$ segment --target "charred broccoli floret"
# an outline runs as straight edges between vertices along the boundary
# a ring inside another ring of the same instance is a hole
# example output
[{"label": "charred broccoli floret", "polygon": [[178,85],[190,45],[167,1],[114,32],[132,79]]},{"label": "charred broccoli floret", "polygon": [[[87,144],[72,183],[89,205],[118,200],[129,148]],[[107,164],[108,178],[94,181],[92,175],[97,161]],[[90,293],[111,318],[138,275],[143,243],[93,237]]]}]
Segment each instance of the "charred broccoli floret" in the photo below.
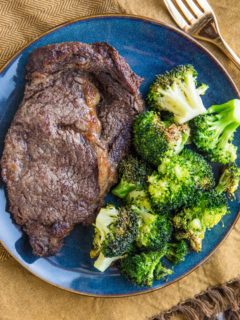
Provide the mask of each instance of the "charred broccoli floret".
[{"label": "charred broccoli floret", "polygon": [[147,210],[149,212],[153,212],[150,201],[149,196],[145,190],[134,190],[129,193],[125,199],[124,199],[127,205],[133,205],[138,207],[139,208]]},{"label": "charred broccoli floret", "polygon": [[147,176],[150,172],[150,170],[145,162],[139,159],[132,156],[129,156],[120,162],[118,169],[119,176],[120,178],[120,182],[114,188],[112,191],[113,194],[120,198],[125,198],[130,191],[143,189],[146,184],[146,180]]},{"label": "charred broccoli floret", "polygon": [[160,259],[165,255],[165,250],[159,251],[152,251],[145,253],[136,254],[131,256],[128,256],[120,261],[120,272],[128,279],[132,282],[140,286],[151,286],[154,280],[158,280],[168,275],[172,274],[172,270],[164,267]]},{"label": "charred broccoli floret", "polygon": [[234,197],[234,193],[237,191],[240,181],[240,169],[236,164],[232,164],[227,167],[226,167],[221,176],[219,180],[219,182],[216,188],[217,192],[222,193],[222,192],[226,192],[229,198],[233,198]]},{"label": "charred broccoli floret", "polygon": [[136,245],[139,249],[150,251],[163,249],[168,241],[170,240],[172,232],[172,227],[170,222],[168,216],[165,215],[153,214],[142,208],[139,208],[135,206],[132,206],[132,210],[135,211],[138,217],[138,228],[136,240]]},{"label": "charred broccoli floret", "polygon": [[206,192],[200,192],[196,193],[192,201],[191,205],[182,209],[173,219],[173,223],[177,231],[176,236],[179,239],[186,239],[190,241],[190,244],[193,249],[198,252],[202,250],[202,242],[204,238],[206,230],[214,227],[228,211],[227,201],[224,194],[220,194],[214,190]]},{"label": "charred broccoli floret", "polygon": [[93,248],[90,253],[90,257],[94,258],[98,257],[94,264],[97,269],[101,271],[105,271],[109,267],[112,262],[121,258],[128,252],[133,249],[133,244],[136,238],[138,224],[136,215],[131,209],[122,207],[118,209],[112,205],[108,205],[107,207],[101,209],[96,219],[95,228],[95,233],[93,243]]},{"label": "charred broccoli floret", "polygon": [[203,84],[199,86],[197,84],[197,72],[192,65],[182,65],[176,67],[170,71],[158,76],[151,86],[147,98],[150,105],[157,110],[166,110],[174,114],[176,122],[182,124],[199,115],[205,113],[206,110],[200,96],[204,94],[208,87],[207,85]]},{"label": "charred broccoli floret", "polygon": [[214,105],[209,108],[206,114],[197,117],[191,121],[193,140],[198,149],[205,153],[211,161],[218,162],[223,164],[227,164],[235,161],[237,156],[237,147],[232,144],[234,133],[240,124],[240,100],[235,99],[220,105]]},{"label": "charred broccoli floret", "polygon": [[213,187],[214,183],[214,179],[212,169],[202,156],[188,149],[184,149],[181,154],[169,158],[165,158],[160,165],[157,172],[148,177],[149,187],[148,189],[154,209],[163,210],[170,210],[179,208],[182,206],[187,204],[189,199],[193,196],[195,191],[200,189],[207,190]]},{"label": "charred broccoli floret", "polygon": [[134,145],[137,152],[143,159],[152,164],[157,166],[163,158],[172,154],[176,154],[180,153],[189,138],[190,132],[188,125],[178,125],[168,120],[163,122],[158,115],[158,114],[152,111],[147,111],[147,112],[140,114],[137,118],[134,123]]},{"label": "charred broccoli floret", "polygon": [[168,243],[167,247],[166,258],[170,261],[175,264],[177,264],[185,260],[186,255],[189,253],[189,249],[187,244],[186,241],[182,240],[177,242],[172,243]]}]

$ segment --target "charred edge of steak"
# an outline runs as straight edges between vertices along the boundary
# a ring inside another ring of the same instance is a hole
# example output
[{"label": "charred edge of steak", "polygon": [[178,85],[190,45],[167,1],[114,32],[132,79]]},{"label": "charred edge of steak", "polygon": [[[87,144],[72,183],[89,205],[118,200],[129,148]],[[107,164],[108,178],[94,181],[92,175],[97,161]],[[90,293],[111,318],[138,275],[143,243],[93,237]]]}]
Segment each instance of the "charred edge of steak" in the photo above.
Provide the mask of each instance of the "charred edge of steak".
[{"label": "charred edge of steak", "polygon": [[89,72],[101,72],[98,67],[99,61],[103,60],[108,61],[104,68],[111,70],[117,69],[114,75],[116,80],[122,84],[127,90],[133,94],[136,94],[143,79],[134,73],[126,62],[123,57],[120,56],[116,49],[115,49],[106,43],[95,43],[91,45],[78,42],[69,42],[67,43],[54,44],[36,49],[30,56],[29,62],[27,66],[27,70],[28,74],[27,79],[30,80],[34,77],[34,72],[45,73],[54,73],[61,69],[63,65],[70,68],[74,65],[74,67],[78,67],[82,70],[86,70]]}]

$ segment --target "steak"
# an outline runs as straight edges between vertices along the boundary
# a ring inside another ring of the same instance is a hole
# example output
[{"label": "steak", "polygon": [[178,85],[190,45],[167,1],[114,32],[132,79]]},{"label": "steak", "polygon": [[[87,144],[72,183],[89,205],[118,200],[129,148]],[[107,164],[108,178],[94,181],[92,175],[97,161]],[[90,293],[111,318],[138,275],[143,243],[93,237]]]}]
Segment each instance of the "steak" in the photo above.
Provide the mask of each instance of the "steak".
[{"label": "steak", "polygon": [[28,235],[34,254],[40,256],[54,255],[62,246],[64,237],[68,235],[75,225],[81,223],[88,224],[93,222],[106,194],[117,179],[117,165],[129,150],[131,139],[131,126],[136,115],[143,110],[143,103],[138,90],[142,80],[131,70],[129,66],[116,50],[106,43],[96,43],[91,45],[77,42],[72,42],[51,45],[37,49],[31,55],[26,68],[26,84],[23,100],[14,118],[5,140],[5,146],[1,162],[3,180],[6,182],[9,202],[9,209],[15,220]]}]

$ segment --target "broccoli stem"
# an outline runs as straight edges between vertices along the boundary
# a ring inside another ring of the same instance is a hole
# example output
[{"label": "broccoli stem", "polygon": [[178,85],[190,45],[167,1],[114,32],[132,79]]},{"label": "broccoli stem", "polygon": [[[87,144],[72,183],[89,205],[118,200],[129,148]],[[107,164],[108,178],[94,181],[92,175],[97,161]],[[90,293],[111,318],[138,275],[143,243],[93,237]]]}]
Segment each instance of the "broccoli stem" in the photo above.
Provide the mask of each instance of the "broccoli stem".
[{"label": "broccoli stem", "polygon": [[201,114],[206,112],[206,110],[199,95],[199,93],[200,92],[196,91],[196,84],[195,80],[192,76],[188,75],[187,74],[185,84],[181,83],[180,84],[181,87],[186,97],[188,97],[191,107],[197,111],[197,114]]},{"label": "broccoli stem", "polygon": [[208,121],[210,129],[215,131],[215,136],[216,140],[219,140],[219,147],[224,148],[228,142],[232,137],[235,131],[240,124],[240,111],[236,108],[240,108],[240,102],[237,100],[232,100],[228,102],[220,105],[213,105],[208,109],[208,113],[212,115]]},{"label": "broccoli stem", "polygon": [[154,273],[155,269],[157,270],[160,264],[161,267],[161,263],[160,260],[162,256],[157,254],[156,259],[152,264],[149,270],[148,277],[146,281],[146,285],[149,286],[151,286],[154,278]]},{"label": "broccoli stem", "polygon": [[222,111],[227,111],[225,112],[229,114],[231,110],[232,112],[232,118],[235,121],[240,123],[240,100],[236,99],[234,99],[219,105],[213,105],[208,109],[208,113],[222,113]]},{"label": "broccoli stem", "polygon": [[227,144],[228,142],[232,137],[236,129],[238,128],[239,124],[235,123],[233,123],[225,127],[225,129],[222,134],[219,141],[219,146],[220,148],[224,148]]},{"label": "broccoli stem", "polygon": [[238,123],[236,124],[240,125],[240,100],[235,99],[233,100],[232,100],[220,105],[213,105],[208,109],[208,113],[211,114],[216,114],[218,118],[219,124],[224,125],[225,125],[225,127],[231,123]]},{"label": "broccoli stem", "polygon": [[190,243],[193,250],[197,252],[201,252],[202,248],[202,241],[203,241],[202,237],[194,237],[190,238]]},{"label": "broccoli stem", "polygon": [[135,184],[124,181],[121,180],[119,184],[112,190],[112,193],[116,196],[122,199],[126,197],[128,194],[130,192],[136,189],[136,185]]},{"label": "broccoli stem", "polygon": [[110,267],[110,266],[113,262],[123,258],[123,256],[111,257],[106,257],[101,253],[100,253],[97,259],[94,264],[94,267],[100,271],[103,272],[108,268]]},{"label": "broccoli stem", "polygon": [[210,128],[216,132],[216,136],[220,136],[224,131],[226,128],[228,126],[233,123],[233,121],[232,116],[225,112],[224,114],[216,115],[211,116],[208,121],[209,125],[209,129]]},{"label": "broccoli stem", "polygon": [[[166,100],[169,100],[168,108],[170,112],[175,113],[176,117],[181,117],[184,115],[185,115],[190,112],[190,109],[182,92],[175,86],[174,89],[169,88],[169,91],[167,92],[166,93],[164,89],[158,89],[158,93],[165,95]],[[178,91],[178,95],[176,95],[176,91]],[[164,110],[164,106],[162,106],[163,108]]]},{"label": "broccoli stem", "polygon": [[220,194],[226,192],[226,182],[228,181],[224,181],[222,177],[221,177],[219,182],[215,189],[217,193],[218,192]]},{"label": "broccoli stem", "polygon": [[158,263],[155,269],[154,274],[156,280],[160,280],[162,278],[172,274],[174,272],[170,269],[168,269],[161,264],[161,263],[162,262]]}]

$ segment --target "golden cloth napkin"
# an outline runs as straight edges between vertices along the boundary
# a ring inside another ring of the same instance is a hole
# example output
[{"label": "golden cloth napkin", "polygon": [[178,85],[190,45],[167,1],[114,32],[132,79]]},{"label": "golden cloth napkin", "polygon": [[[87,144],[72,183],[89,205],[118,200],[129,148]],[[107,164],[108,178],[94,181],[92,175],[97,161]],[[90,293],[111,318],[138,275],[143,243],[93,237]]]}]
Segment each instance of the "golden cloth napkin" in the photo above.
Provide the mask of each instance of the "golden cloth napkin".
[{"label": "golden cloth napkin", "polygon": [[[107,298],[96,298],[83,296],[61,290],[46,283],[29,273],[12,258],[8,257],[0,246],[0,320],[86,320],[122,320],[145,319],[176,304],[180,301],[192,297],[209,286],[225,282],[239,275],[240,265],[240,220],[235,226],[227,239],[208,261],[189,275],[176,283],[157,291],[142,295],[119,299]],[[55,26],[68,20],[76,19],[81,16],[105,13],[127,13],[151,17],[174,25],[165,8],[162,0],[79,0],[0,0],[0,68],[18,50],[34,38]],[[240,15],[240,0],[212,0],[211,3],[218,17],[223,34],[231,46],[239,53],[240,35],[239,19]],[[228,59],[215,48],[208,44],[204,44],[214,53],[225,66],[232,76],[239,88],[240,82],[239,72]]]}]

